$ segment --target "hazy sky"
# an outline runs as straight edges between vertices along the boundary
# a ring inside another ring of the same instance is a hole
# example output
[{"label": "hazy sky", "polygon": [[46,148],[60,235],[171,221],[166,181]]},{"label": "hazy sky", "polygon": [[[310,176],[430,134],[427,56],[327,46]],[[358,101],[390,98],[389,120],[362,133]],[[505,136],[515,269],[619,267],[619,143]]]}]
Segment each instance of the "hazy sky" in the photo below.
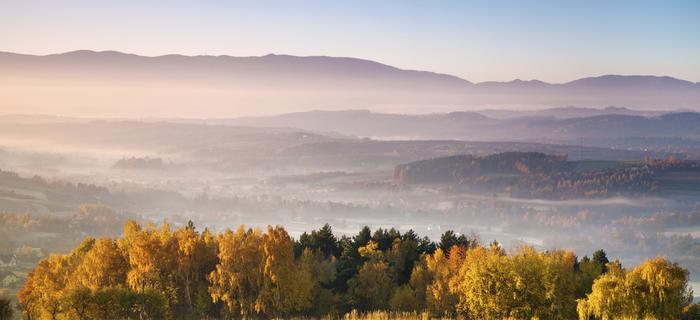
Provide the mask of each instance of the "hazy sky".
[{"label": "hazy sky", "polygon": [[60,1],[0,0],[0,51],[40,54],[56,53],[80,49],[115,50],[146,55],[158,55],[171,53],[245,56],[271,54],[350,56],[374,60],[402,68],[426,70],[453,74],[473,81],[531,79],[560,82],[582,77],[613,73],[667,75],[700,82],[700,1],[453,1],[331,1],[179,1]]}]

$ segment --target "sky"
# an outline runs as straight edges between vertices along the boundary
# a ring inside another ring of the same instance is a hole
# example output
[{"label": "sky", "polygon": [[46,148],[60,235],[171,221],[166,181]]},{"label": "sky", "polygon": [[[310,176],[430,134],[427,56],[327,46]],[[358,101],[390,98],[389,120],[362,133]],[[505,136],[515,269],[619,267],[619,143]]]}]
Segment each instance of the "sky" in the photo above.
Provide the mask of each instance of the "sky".
[{"label": "sky", "polygon": [[583,77],[610,74],[666,75],[697,82],[700,78],[700,1],[545,1],[447,1],[393,1],[389,0],[317,1],[226,1],[86,0],[66,1],[0,0],[0,51],[34,54],[52,54],[82,49],[113,50],[151,56],[165,54],[255,56],[269,54],[348,56],[373,60],[405,69],[425,70],[451,74],[476,82],[538,79],[551,82],[564,82]]}]

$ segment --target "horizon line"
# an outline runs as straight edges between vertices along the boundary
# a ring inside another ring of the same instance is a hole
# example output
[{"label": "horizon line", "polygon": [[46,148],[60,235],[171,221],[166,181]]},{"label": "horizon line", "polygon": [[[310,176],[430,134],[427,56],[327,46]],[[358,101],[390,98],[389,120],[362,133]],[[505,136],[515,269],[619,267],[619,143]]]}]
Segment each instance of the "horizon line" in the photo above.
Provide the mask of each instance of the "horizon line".
[{"label": "horizon line", "polygon": [[694,81],[668,75],[644,74],[616,74],[610,73],[595,75],[584,76],[563,82],[550,82],[537,79],[521,79],[516,77],[511,80],[492,80],[475,82],[456,75],[426,70],[410,69],[406,69],[382,62],[366,58],[346,56],[316,55],[296,55],[290,54],[270,53],[263,55],[237,56],[228,54],[214,55],[205,54],[199,55],[190,55],[177,53],[173,53],[156,55],[147,55],[116,50],[75,49],[74,50],[56,53],[41,54],[27,53],[22,53],[10,51],[0,50],[0,54],[7,54],[37,57],[47,57],[81,53],[108,54],[115,54],[153,59],[168,57],[199,58],[254,58],[277,57],[306,58],[321,58],[344,59],[350,59],[373,63],[403,71],[432,73],[432,74],[452,77],[469,83],[474,85],[491,84],[502,84],[523,82],[532,83],[539,83],[549,85],[562,85],[585,79],[593,79],[607,77],[642,77],[667,78],[675,80],[688,82],[695,85],[700,85],[700,81]]}]

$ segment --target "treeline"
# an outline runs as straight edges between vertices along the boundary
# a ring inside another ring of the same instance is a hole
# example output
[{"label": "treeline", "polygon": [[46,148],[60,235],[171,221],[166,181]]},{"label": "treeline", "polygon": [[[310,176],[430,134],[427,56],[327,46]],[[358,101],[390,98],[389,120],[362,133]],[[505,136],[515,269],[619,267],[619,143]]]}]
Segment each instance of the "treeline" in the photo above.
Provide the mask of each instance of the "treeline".
[{"label": "treeline", "polygon": [[[67,200],[79,202],[97,202],[94,200],[103,198],[109,194],[107,188],[98,186],[91,184],[80,183],[74,184],[69,182],[59,181],[50,181],[36,174],[30,178],[25,178],[14,172],[8,171],[4,171],[0,168],[0,185],[7,186],[13,188],[42,191],[47,197],[54,198],[58,200]],[[24,195],[32,199],[35,197]],[[19,194],[15,196],[23,196]]]},{"label": "treeline", "polygon": [[268,227],[267,232],[241,227],[215,234],[207,230],[198,232],[193,224],[174,230],[167,224],[141,226],[131,220],[126,224],[122,238],[86,239],[68,254],[51,256],[41,261],[29,275],[17,298],[21,314],[27,319],[223,319],[243,318],[338,317],[347,313],[385,311],[471,319],[591,319],[676,319],[698,309],[689,307],[693,296],[688,287],[688,272],[678,265],[661,258],[649,260],[634,268],[624,269],[618,261],[610,262],[602,250],[580,259],[571,251],[541,251],[525,246],[508,253],[498,243],[482,244],[477,237],[445,232],[437,244],[412,232],[401,233],[394,229],[379,229],[373,232],[366,226],[354,237],[336,237],[328,225],[293,240],[282,227]]},{"label": "treeline", "polygon": [[123,225],[131,219],[143,219],[139,216],[128,212],[116,212],[108,207],[94,204],[82,204],[75,214],[61,216],[24,213],[0,212],[0,254],[11,254],[20,248],[25,247],[39,248],[45,252],[68,251],[87,235],[93,235],[118,236],[121,232],[117,226]]},{"label": "treeline", "polygon": [[117,161],[112,167],[118,169],[160,169],[164,168],[166,164],[161,158],[139,157],[132,157],[128,158],[123,158]]}]

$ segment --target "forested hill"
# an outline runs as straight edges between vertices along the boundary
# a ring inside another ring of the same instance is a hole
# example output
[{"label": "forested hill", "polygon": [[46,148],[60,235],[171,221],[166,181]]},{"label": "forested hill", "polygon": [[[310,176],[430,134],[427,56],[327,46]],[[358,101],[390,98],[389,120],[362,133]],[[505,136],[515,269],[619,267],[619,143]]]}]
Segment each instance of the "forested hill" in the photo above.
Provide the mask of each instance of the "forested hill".
[{"label": "forested hill", "polygon": [[467,155],[461,155],[423,160],[396,166],[394,173],[394,183],[401,187],[425,184],[459,186],[477,191],[507,193],[511,196],[527,198],[543,198],[558,199],[608,197],[617,195],[630,196],[648,195],[681,190],[690,192],[700,189],[700,161],[683,161],[672,158],[666,160],[620,161],[596,161],[590,160],[570,161],[563,155],[549,155],[533,152],[507,152],[482,157]]},{"label": "forested hill", "polygon": [[367,226],[353,237],[336,237],[328,225],[293,240],[283,227],[270,227],[265,231],[241,227],[215,234],[208,230],[198,231],[192,223],[175,231],[166,224],[141,226],[132,221],[127,223],[121,238],[86,239],[68,254],[51,256],[38,263],[18,295],[22,317],[29,319],[198,319],[325,317],[335,318],[352,312],[391,311],[396,318],[461,317],[472,319],[587,319],[591,317],[615,319],[676,319],[697,311],[697,306],[689,307],[693,296],[688,287],[689,272],[679,265],[660,258],[648,260],[637,266],[623,266],[620,261],[610,261],[602,250],[580,259],[574,252],[559,250],[539,252],[526,246],[508,252],[497,243],[484,244],[476,237],[459,236],[450,231],[444,233],[438,245],[409,231],[402,234],[396,230],[377,229],[373,234]]}]

